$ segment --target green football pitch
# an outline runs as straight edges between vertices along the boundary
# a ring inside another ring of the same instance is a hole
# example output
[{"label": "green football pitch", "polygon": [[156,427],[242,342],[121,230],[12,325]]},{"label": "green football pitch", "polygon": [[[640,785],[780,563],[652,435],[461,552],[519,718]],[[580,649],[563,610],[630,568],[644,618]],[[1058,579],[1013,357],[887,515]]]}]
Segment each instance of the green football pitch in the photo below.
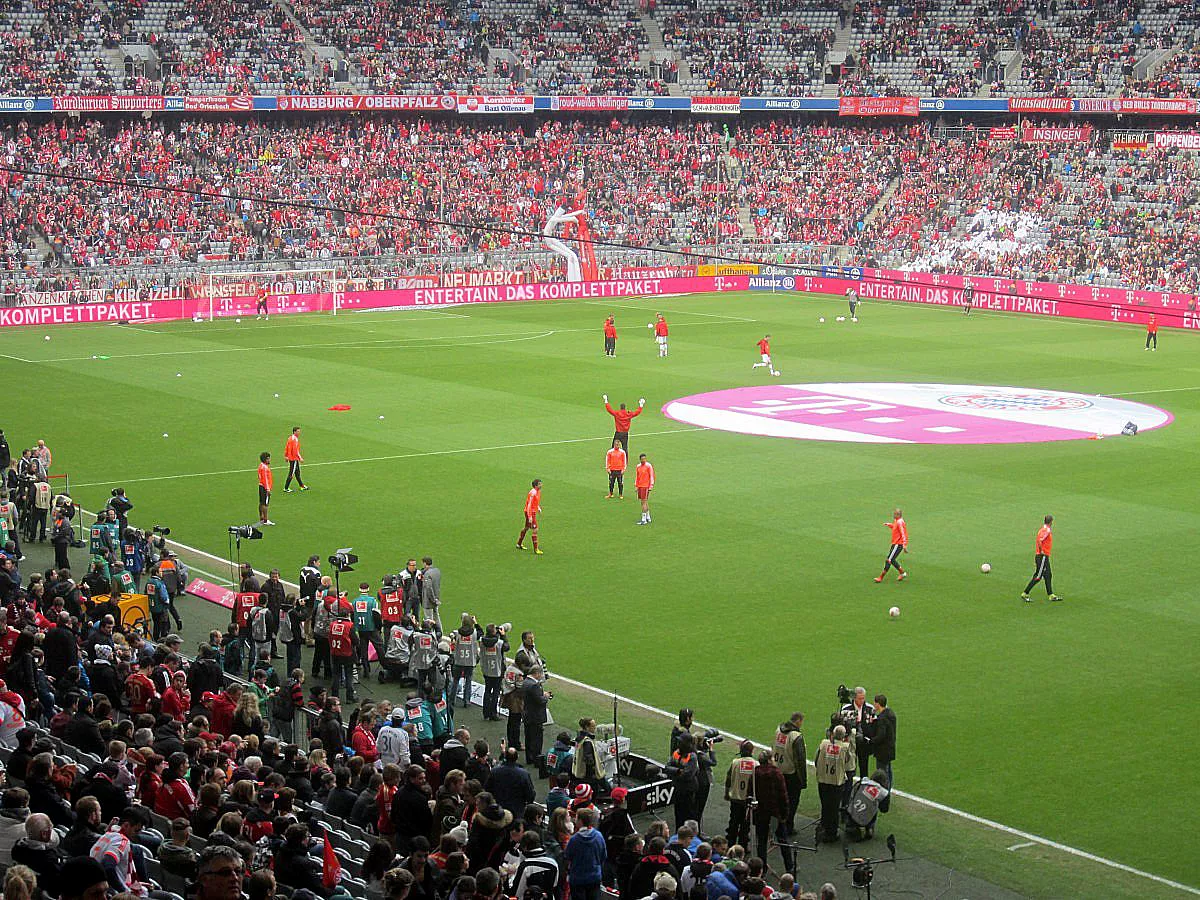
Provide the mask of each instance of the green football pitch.
[{"label": "green football pitch", "polygon": [[[86,507],[95,509],[118,484],[126,487],[141,524],[169,524],[179,540],[225,557],[228,526],[255,520],[257,455],[274,454],[276,492],[265,540],[243,544],[243,559],[292,577],[308,555],[352,546],[371,581],[428,552],[444,571],[445,615],[464,611],[534,629],[555,671],[663,707],[694,706],[698,718],[764,741],[793,708],[807,712],[810,749],[833,708],[839,681],[888,693],[899,719],[898,788],[1189,884],[1200,843],[1186,769],[1196,697],[1200,635],[1188,549],[1200,534],[1200,337],[1164,331],[1158,353],[1143,352],[1140,328],[867,303],[857,324],[833,322],[844,304],[830,297],[727,295],[499,305],[207,323],[26,329],[5,334],[6,428],[14,445],[44,436]],[[992,384],[1131,396],[1172,411],[1174,424],[1130,438],[968,446],[836,443],[766,438],[696,428],[664,417],[659,408],[676,397],[770,381],[757,361],[756,340],[769,330],[782,383],[850,381]],[[630,455],[647,452],[657,469],[651,527],[636,527],[637,500],[605,500],[604,453],[613,430],[601,394],[647,410],[634,424]],[[1055,514],[1055,587],[1066,603],[1021,603],[1037,528],[1046,512]],[[910,528],[909,581],[874,584],[889,538],[881,525],[901,505]],[[533,477],[543,478],[542,557],[514,549],[525,494]],[[301,425],[308,493],[283,494],[283,443],[292,425]],[[671,355],[660,360],[645,325],[662,308],[672,326]],[[601,321],[611,311],[621,332],[616,359],[601,355]]]}]

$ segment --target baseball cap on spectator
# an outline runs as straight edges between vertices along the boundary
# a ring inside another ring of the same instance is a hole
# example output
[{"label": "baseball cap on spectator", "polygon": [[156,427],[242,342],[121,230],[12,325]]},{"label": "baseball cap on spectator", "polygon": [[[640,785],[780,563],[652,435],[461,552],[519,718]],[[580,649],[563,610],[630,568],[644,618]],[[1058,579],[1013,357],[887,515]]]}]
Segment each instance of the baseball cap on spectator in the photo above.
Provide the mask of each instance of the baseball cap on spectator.
[{"label": "baseball cap on spectator", "polygon": [[619,803],[624,802],[628,794],[628,789],[621,787],[616,787],[611,792],[611,798],[614,803]]},{"label": "baseball cap on spectator", "polygon": [[674,892],[678,886],[676,880],[668,871],[660,871],[655,877],[653,881],[653,886],[655,890],[664,890],[668,892]]},{"label": "baseball cap on spectator", "polygon": [[167,646],[178,645],[182,645],[182,638],[177,634],[172,633],[167,635],[163,640],[162,643]]}]

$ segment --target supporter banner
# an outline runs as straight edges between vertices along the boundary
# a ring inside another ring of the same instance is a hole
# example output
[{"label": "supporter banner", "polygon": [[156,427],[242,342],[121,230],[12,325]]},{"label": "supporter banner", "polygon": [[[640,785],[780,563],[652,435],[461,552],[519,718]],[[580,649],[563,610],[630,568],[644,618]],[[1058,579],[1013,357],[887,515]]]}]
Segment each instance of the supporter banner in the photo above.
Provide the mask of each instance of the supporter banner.
[{"label": "supporter banner", "polygon": [[1039,113],[1065,113],[1073,111],[1073,101],[1068,98],[1040,97],[1009,97],[1008,102],[1008,108],[1009,112],[1024,113],[1028,112]]},{"label": "supporter banner", "polygon": [[549,98],[550,102],[549,109],[559,111],[626,111],[629,107],[631,98],[618,96],[587,95],[577,96],[553,96]]},{"label": "supporter banner", "polygon": [[1084,126],[1064,127],[1050,126],[1027,126],[1022,130],[1021,141],[1028,143],[1081,143],[1089,141],[1094,130],[1090,124]]},{"label": "supporter banner", "polygon": [[53,111],[105,112],[136,111],[162,111],[165,107],[165,98],[161,96],[144,96],[122,95],[94,96],[61,96],[53,98]]},{"label": "supporter banner", "polygon": [[883,116],[918,116],[920,111],[920,100],[915,97],[841,97],[839,101],[838,112],[840,116],[860,116],[864,117]]},{"label": "supporter banner", "polygon": [[989,129],[989,139],[993,141],[1015,141],[1017,137],[1017,131],[1015,127],[1011,126],[993,127]]},{"label": "supporter banner", "polygon": [[[1174,148],[1192,150],[1200,150],[1200,133],[1186,132],[1155,132],[1153,144],[1155,148]],[[1143,137],[1143,147],[1147,143]]]},{"label": "supporter banner", "polygon": [[15,294],[14,306],[34,306],[110,302],[135,302],[145,300],[155,300],[176,299],[188,296],[189,288],[181,286],[161,287],[98,289],[81,289],[57,291],[26,291]]},{"label": "supporter banner", "polygon": [[1169,114],[1192,115],[1198,112],[1197,100],[1190,98],[1121,98],[1113,101],[1113,111],[1118,113],[1139,114]]},{"label": "supporter banner", "polygon": [[483,271],[444,273],[439,278],[439,285],[445,287],[515,284],[526,282],[526,276],[524,272],[511,270],[485,270]]},{"label": "supporter banner", "polygon": [[696,266],[664,266],[660,267],[600,267],[599,272],[601,278],[606,279],[694,277],[698,274]]},{"label": "supporter banner", "polygon": [[741,98],[736,96],[700,96],[691,98],[691,112],[699,114],[706,114],[735,115],[741,112]]},{"label": "supporter banner", "polygon": [[1127,150],[1144,150],[1148,148],[1150,144],[1150,139],[1146,132],[1116,132],[1112,134],[1111,147],[1114,149]]},{"label": "supporter banner", "polygon": [[517,95],[509,96],[461,96],[457,96],[457,109],[458,113],[481,114],[519,114],[532,113],[534,109],[534,97]]},{"label": "supporter banner", "polygon": [[189,112],[201,112],[205,111],[220,112],[250,112],[253,108],[253,96],[189,96],[180,98],[170,97],[166,98],[165,108],[171,110],[178,109]]},{"label": "supporter banner", "polygon": [[444,111],[455,111],[457,107],[456,97],[452,95],[353,95],[329,94],[325,95],[281,95],[275,98],[277,110],[286,111]]},{"label": "supporter banner", "polygon": [[1075,111],[1089,113],[1111,113],[1115,111],[1115,100],[1111,98],[1076,98],[1073,103]]}]

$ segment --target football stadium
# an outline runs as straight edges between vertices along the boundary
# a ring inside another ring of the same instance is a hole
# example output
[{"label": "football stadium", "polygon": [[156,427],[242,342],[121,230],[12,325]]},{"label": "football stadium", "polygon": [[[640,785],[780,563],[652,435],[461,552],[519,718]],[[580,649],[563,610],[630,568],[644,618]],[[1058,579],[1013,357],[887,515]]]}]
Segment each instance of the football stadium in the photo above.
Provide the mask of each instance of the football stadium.
[{"label": "football stadium", "polygon": [[1176,1],[1052,2],[614,0],[414,2],[246,0],[15,0],[0,10],[0,372],[9,386],[0,420],[0,604],[0,866],[7,898],[202,900],[720,900],[911,896],[930,898],[1162,898],[1200,894],[1195,793],[1151,759],[1184,759],[1197,688],[1200,625],[1186,563],[1199,528],[1200,348],[1196,249],[1200,242],[1200,16]]}]

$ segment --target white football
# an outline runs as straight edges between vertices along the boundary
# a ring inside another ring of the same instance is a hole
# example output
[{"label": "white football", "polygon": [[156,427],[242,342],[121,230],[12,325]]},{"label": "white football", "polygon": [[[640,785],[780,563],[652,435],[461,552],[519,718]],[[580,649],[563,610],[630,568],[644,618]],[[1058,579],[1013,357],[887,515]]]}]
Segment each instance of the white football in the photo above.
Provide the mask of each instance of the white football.
[{"label": "white football", "polygon": [[240,323],[240,316],[239,318],[235,318],[235,323]]},{"label": "white football", "polygon": [[653,323],[647,323],[647,326],[645,326],[649,329],[653,329]]},{"label": "white football", "polygon": [[825,323],[825,319],[824,317],[820,317],[819,319],[819,323]]},{"label": "white football", "polygon": [[889,609],[888,613],[891,618],[896,618],[900,616],[900,607],[894,606]]},{"label": "white football", "polygon": [[845,317],[843,316],[838,316],[836,319],[837,322],[843,322],[845,321]]},{"label": "white football", "polygon": [[168,438],[168,433],[163,433],[162,436],[164,438]]},{"label": "white football", "polygon": [[52,338],[48,335],[47,334],[44,338],[45,341],[50,341],[51,339]]},{"label": "white football", "polygon": [[777,371],[774,373],[775,377],[780,377],[781,375],[781,371]]},{"label": "white football", "polygon": [[988,563],[983,563],[980,568],[980,569],[983,574],[987,574],[991,572],[992,566]]}]

